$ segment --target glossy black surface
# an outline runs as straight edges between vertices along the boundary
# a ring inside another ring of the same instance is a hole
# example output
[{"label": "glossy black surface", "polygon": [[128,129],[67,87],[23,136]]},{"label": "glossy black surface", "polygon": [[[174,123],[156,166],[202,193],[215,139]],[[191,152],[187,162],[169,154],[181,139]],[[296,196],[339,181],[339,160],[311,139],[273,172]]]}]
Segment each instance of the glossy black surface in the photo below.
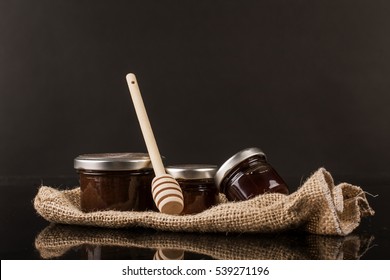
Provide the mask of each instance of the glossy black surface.
[{"label": "glossy black surface", "polygon": [[60,189],[71,188],[77,184],[77,178],[47,178],[43,180],[25,177],[23,178],[2,178],[0,201],[1,205],[0,218],[0,234],[1,238],[0,259],[152,259],[164,255],[179,259],[390,259],[388,206],[386,197],[381,195],[388,186],[384,184],[365,183],[371,194],[378,194],[376,198],[369,196],[369,202],[376,212],[375,217],[363,219],[362,224],[350,235],[346,237],[321,236],[295,232],[268,235],[260,234],[205,234],[160,232],[152,230],[140,229],[125,229],[117,230],[87,227],[60,225],[51,224],[37,215],[31,203],[41,184],[55,186]]}]

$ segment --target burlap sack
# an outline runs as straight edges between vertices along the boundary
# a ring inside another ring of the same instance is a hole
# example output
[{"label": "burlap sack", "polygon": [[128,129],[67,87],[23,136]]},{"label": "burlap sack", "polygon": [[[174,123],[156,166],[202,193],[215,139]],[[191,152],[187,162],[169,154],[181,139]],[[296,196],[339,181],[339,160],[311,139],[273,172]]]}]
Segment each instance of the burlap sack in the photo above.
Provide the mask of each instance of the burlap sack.
[{"label": "burlap sack", "polygon": [[279,232],[297,228],[316,234],[345,236],[353,231],[359,224],[362,217],[373,215],[374,212],[369,205],[365,195],[361,188],[350,184],[344,183],[335,186],[332,177],[324,168],[320,168],[295,192],[287,196],[275,193],[265,194],[243,202],[228,202],[220,204],[199,214],[178,216],[164,214],[156,212],[114,211],[105,211],[85,213],[80,210],[80,188],[70,190],[60,191],[50,187],[41,186],[34,200],[34,207],[41,216],[50,222],[66,224],[83,225],[112,228],[139,227],[152,228],[165,231],[200,232],[259,232],[264,233]]},{"label": "burlap sack", "polygon": [[[51,224],[38,235],[35,241],[35,246],[43,259],[62,258],[70,249],[85,254],[82,249],[107,246],[116,248],[114,257],[121,258],[120,253],[127,255],[131,249],[148,249],[155,250],[155,256],[158,251],[174,250],[178,252],[182,251],[184,260],[187,252],[205,255],[215,259],[229,260],[234,259],[238,260],[261,259],[283,260],[292,259],[312,260],[359,259],[369,250],[373,240],[372,236],[351,235],[344,237],[327,236],[304,234],[273,234],[269,235],[263,234],[246,234],[242,235],[232,234],[227,235],[161,232],[148,231],[146,235],[144,231],[98,228]],[[108,257],[102,254],[102,258]]]}]

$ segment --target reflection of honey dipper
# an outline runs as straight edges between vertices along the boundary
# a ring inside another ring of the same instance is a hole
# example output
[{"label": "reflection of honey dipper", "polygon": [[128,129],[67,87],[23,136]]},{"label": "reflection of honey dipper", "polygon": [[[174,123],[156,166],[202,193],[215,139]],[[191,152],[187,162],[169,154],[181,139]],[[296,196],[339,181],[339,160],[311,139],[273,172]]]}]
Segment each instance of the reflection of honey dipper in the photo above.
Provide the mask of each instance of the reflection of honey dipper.
[{"label": "reflection of honey dipper", "polygon": [[150,123],[146,111],[138,85],[135,75],[130,73],[126,77],[131,97],[133,101],[136,112],[147,148],[153,167],[155,173],[155,177],[152,182],[152,194],[155,203],[160,212],[168,214],[180,214],[183,209],[183,195],[178,183],[171,175],[166,174]]},{"label": "reflection of honey dipper", "polygon": [[158,249],[155,254],[153,258],[155,260],[180,260],[184,259],[184,252],[183,250],[167,249]]}]

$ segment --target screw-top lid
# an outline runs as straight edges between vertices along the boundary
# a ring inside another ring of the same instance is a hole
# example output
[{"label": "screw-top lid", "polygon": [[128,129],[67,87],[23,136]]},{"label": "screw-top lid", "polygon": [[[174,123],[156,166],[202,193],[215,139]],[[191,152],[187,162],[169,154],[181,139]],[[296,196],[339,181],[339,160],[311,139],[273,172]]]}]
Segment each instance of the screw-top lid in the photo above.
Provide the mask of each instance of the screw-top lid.
[{"label": "screw-top lid", "polygon": [[237,153],[228,159],[219,169],[216,173],[215,177],[215,181],[218,188],[219,188],[221,183],[224,178],[229,172],[243,161],[251,157],[255,156],[259,156],[266,157],[266,156],[262,150],[258,148],[252,147],[254,148],[248,148],[241,151]]},{"label": "screw-top lid", "polygon": [[128,171],[144,169],[151,169],[152,165],[148,153],[103,153],[101,154],[86,154],[78,156],[74,160],[74,168],[80,170],[112,171]]},{"label": "screw-top lid", "polygon": [[217,166],[215,165],[199,164],[182,164],[184,165],[180,165],[168,166],[166,167],[166,171],[176,179],[205,179],[214,178],[215,175],[217,170]]}]

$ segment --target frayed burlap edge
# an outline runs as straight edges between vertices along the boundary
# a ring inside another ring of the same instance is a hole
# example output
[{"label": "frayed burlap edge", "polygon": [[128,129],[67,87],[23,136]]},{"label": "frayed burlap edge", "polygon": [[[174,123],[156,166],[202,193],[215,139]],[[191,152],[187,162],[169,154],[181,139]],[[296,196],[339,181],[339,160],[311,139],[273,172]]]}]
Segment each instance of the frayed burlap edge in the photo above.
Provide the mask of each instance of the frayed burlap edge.
[{"label": "frayed burlap edge", "polygon": [[310,233],[319,234],[345,236],[354,230],[359,224],[362,217],[374,215],[374,211],[370,207],[363,190],[359,187],[344,183],[335,186],[331,174],[321,167],[295,192],[287,196],[282,194],[272,193],[259,196],[247,201],[222,203],[199,214],[178,216],[164,214],[156,212],[114,211],[103,211],[88,213],[81,212],[79,203],[80,188],[70,190],[60,191],[50,187],[41,186],[34,200],[34,206],[37,212],[45,219],[51,222],[56,223],[114,228],[141,227],[167,231],[184,232],[259,232],[263,233],[280,232],[292,229],[299,228]]}]

